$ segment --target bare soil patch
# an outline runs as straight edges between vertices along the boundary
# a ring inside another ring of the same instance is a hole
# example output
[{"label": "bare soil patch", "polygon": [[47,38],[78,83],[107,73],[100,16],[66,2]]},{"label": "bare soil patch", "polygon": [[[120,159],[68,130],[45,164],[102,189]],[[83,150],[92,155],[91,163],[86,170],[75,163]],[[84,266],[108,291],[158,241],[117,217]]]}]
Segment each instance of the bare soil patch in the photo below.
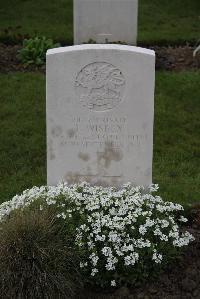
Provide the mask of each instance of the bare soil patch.
[{"label": "bare soil patch", "polygon": [[[171,47],[161,47],[155,46],[150,48],[156,51],[156,69],[159,70],[177,71],[188,70],[196,70],[200,68],[200,53],[197,54],[196,57],[193,57],[194,48],[189,46]],[[17,54],[21,47],[22,46],[16,45],[7,45],[0,43],[0,73],[6,73],[16,71],[27,72],[34,71],[45,72],[45,66],[37,66],[31,65],[27,66],[22,64],[17,57]]]},{"label": "bare soil patch", "polygon": [[199,69],[200,67],[200,52],[196,54],[195,58],[193,55],[194,49],[195,48],[187,46],[183,46],[185,47],[154,47],[151,49],[155,50],[156,54],[156,69],[160,69],[172,71],[192,70]]},{"label": "bare soil patch", "polygon": [[23,72],[29,72],[36,71],[45,72],[45,65],[43,66],[28,65],[28,66],[22,64],[18,58],[17,57],[18,52],[21,48],[21,46],[17,45],[7,45],[0,43],[0,73],[6,73],[18,71]]}]

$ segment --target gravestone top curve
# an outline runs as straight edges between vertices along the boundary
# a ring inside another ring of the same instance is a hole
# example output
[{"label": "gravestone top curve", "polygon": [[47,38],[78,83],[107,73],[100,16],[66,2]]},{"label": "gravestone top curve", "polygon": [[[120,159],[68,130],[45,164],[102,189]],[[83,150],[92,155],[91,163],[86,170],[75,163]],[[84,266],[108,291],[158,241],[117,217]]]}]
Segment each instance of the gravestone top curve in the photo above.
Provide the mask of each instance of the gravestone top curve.
[{"label": "gravestone top curve", "polygon": [[50,49],[47,51],[47,55],[59,54],[62,53],[79,51],[83,50],[115,50],[126,51],[143,54],[155,56],[155,52],[153,50],[140,47],[126,45],[106,44],[85,44],[83,45],[79,45],[62,47]]}]

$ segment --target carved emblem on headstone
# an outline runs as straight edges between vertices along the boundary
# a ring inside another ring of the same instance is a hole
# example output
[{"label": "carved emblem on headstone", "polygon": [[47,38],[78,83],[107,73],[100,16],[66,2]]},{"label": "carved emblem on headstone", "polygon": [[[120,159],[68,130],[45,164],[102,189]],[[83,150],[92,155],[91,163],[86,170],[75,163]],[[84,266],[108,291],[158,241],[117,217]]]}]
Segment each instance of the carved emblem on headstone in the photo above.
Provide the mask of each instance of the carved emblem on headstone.
[{"label": "carved emblem on headstone", "polygon": [[109,63],[103,62],[95,62],[85,66],[78,74],[76,78],[75,85],[76,91],[81,102],[85,106],[89,109],[96,111],[102,111],[111,109],[118,105],[122,101],[123,93],[125,85],[125,79],[121,71],[116,67]]}]

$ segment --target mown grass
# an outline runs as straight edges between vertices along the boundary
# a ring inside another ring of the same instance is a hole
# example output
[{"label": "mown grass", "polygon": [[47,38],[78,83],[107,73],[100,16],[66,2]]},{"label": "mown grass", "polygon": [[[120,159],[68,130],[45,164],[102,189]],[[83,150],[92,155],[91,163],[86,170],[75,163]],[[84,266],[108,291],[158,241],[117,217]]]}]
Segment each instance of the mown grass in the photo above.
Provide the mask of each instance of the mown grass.
[{"label": "mown grass", "polygon": [[173,1],[165,0],[139,0],[140,9],[139,10],[139,18],[138,41],[139,43],[156,44],[174,44],[185,43],[188,41],[193,41],[195,44],[200,38],[200,0],[171,0]]},{"label": "mown grass", "polygon": [[[154,182],[159,183],[161,189],[160,192],[164,199],[171,200],[185,204],[193,203],[199,201],[199,184],[200,180],[199,157],[200,140],[198,132],[200,125],[199,120],[200,104],[199,100],[200,96],[199,81],[200,83],[200,72],[185,72],[179,73],[161,72],[157,72],[156,77],[155,124],[154,133],[154,155],[153,172]],[[26,188],[46,183],[46,143],[45,120],[45,78],[43,74],[29,73],[12,73],[14,74],[0,75],[0,88],[1,92],[0,99],[1,104],[0,115],[1,122],[0,139],[0,202],[10,199],[14,195],[21,192]]]},{"label": "mown grass", "polygon": [[199,201],[200,175],[200,140],[199,136],[200,122],[199,116],[200,114],[200,101],[199,103],[200,93],[199,85],[200,79],[200,72],[192,72],[172,73],[163,72],[157,73],[155,107],[154,148],[154,155],[153,172],[154,182],[159,183],[163,196],[168,199],[177,201],[185,204]]},{"label": "mown grass", "polygon": [[[73,0],[50,0],[46,1],[40,0],[35,1],[31,0],[27,1],[23,0],[11,0],[7,1],[1,1],[0,12],[0,40],[8,41],[17,40],[17,33],[26,34],[32,36],[36,34],[43,35],[50,37],[57,41],[67,44],[72,44],[73,40]],[[138,40],[140,44],[163,44],[170,43],[168,44],[186,43],[186,41],[192,41],[195,43],[200,37],[200,0],[175,0],[171,1],[167,0],[139,0],[139,17]],[[4,30],[10,28],[9,32],[5,33]],[[13,29],[19,25],[20,29]]]},{"label": "mown grass", "polygon": [[30,74],[16,73],[9,75],[0,75],[0,100],[1,104],[0,115],[1,122],[0,139],[0,198],[2,202],[17,193],[28,187],[34,185],[40,185],[45,183],[45,125],[45,79],[43,75],[37,74]]}]

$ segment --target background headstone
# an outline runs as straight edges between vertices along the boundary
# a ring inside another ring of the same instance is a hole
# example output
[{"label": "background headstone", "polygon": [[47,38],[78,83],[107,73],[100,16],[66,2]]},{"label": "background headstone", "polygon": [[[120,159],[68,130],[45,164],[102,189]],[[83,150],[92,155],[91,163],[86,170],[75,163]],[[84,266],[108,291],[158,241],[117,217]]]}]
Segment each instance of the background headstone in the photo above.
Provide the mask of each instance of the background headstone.
[{"label": "background headstone", "polygon": [[48,146],[47,169],[47,178],[48,184],[53,185],[61,181],[72,183],[80,181],[87,181],[93,184],[110,185],[120,185],[127,182],[143,185],[152,183],[153,124],[154,102],[154,80],[155,58],[154,51],[131,46],[117,45],[83,45],[76,46],[59,48],[48,50],[47,55],[47,136]]},{"label": "background headstone", "polygon": [[91,39],[93,42],[99,43],[114,42],[119,43],[119,42],[128,44],[132,45],[136,45],[137,39],[137,30],[138,8],[138,0],[74,0],[74,44],[79,44],[88,43]]}]

